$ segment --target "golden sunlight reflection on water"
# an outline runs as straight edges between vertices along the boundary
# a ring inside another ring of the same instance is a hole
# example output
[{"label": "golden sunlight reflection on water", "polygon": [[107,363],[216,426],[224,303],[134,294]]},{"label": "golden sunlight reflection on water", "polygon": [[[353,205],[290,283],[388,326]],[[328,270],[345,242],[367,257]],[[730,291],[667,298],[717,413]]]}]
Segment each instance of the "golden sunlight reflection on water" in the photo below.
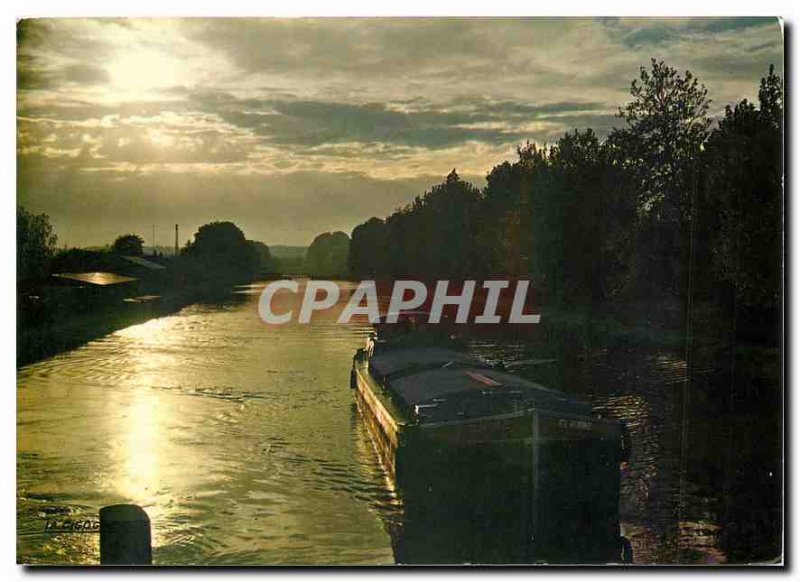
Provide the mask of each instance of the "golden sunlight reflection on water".
[{"label": "golden sunlight reflection on water", "polygon": [[[355,410],[348,380],[352,355],[372,328],[363,320],[347,325],[336,324],[337,309],[313,318],[310,325],[265,326],[256,312],[260,286],[244,287],[220,302],[188,306],[177,314],[123,329],[73,351],[18,369],[17,476],[18,560],[28,563],[98,563],[97,535],[45,534],[43,525],[48,518],[95,517],[101,506],[117,503],[141,504],[151,517],[155,564],[384,564],[393,562],[391,526],[402,520],[402,508],[376,458],[368,436]],[[690,487],[683,519],[676,518],[678,389],[685,366],[671,355],[644,356],[611,359],[623,368],[607,373],[588,366],[564,365],[562,378],[569,391],[592,402],[597,411],[627,421],[634,444],[632,461],[622,474],[621,516],[623,532],[630,537],[637,562],[723,562],[727,558],[719,548],[715,493]],[[531,348],[508,341],[473,342],[476,354],[509,362],[555,357],[545,344]],[[280,309],[298,308],[298,297],[280,297]]]},{"label": "golden sunlight reflection on water", "polygon": [[37,563],[97,563],[97,536],[53,535],[42,532],[45,515],[96,515],[102,505],[127,502],[142,505],[151,517],[155,564],[364,563],[392,563],[392,552],[381,516],[396,510],[364,432],[352,430],[356,420],[349,385],[349,362],[370,328],[361,322],[342,327],[329,317],[315,318],[311,325],[267,328],[257,316],[258,286],[217,303],[190,306],[179,313],[120,330],[83,347],[18,370],[18,532],[20,560]]}]

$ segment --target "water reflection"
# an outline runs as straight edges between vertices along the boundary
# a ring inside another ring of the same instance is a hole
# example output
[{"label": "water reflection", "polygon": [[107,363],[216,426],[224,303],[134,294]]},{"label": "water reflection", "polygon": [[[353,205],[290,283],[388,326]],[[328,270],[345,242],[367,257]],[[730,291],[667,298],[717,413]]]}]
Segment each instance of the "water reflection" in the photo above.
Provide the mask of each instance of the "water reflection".
[{"label": "water reflection", "polygon": [[392,563],[392,554],[380,513],[390,507],[382,474],[352,434],[352,405],[347,364],[369,328],[360,323],[346,328],[322,317],[309,325],[266,330],[256,313],[257,287],[213,304],[194,305],[172,316],[122,330],[74,351],[18,370],[18,472],[19,558],[25,562],[97,562],[96,536],[44,534],[42,516],[51,504],[62,512],[95,516],[102,505],[129,501],[145,506],[153,523],[154,562],[159,564]]},{"label": "water reflection", "polygon": [[[17,470],[18,559],[36,563],[97,563],[97,535],[47,534],[43,531],[47,516],[96,516],[100,506],[131,501],[145,506],[152,520],[155,564],[387,564],[402,554],[407,562],[431,551],[466,542],[456,526],[443,529],[457,535],[431,545],[431,529],[395,494],[378,462],[348,390],[350,358],[371,328],[363,319],[346,326],[335,324],[336,310],[314,317],[310,325],[265,326],[256,314],[260,286],[250,286],[210,302],[191,306],[176,314],[125,329],[67,353],[18,370]],[[540,337],[518,340],[479,338],[471,343],[472,351],[492,361],[501,360],[521,374],[590,401],[598,412],[626,421],[633,437],[633,457],[622,475],[621,530],[631,541],[637,563],[714,563],[769,556],[781,516],[768,501],[780,498],[780,466],[753,453],[774,434],[761,420],[768,412],[738,417],[718,413],[714,388],[724,381],[710,374],[704,388],[698,378],[688,417],[689,450],[683,487],[681,481],[682,384],[687,370],[680,356],[655,350],[583,345],[542,325]],[[297,309],[297,297],[286,296],[282,307]]]},{"label": "water reflection", "polygon": [[622,531],[632,542],[636,563],[670,563],[703,564],[769,560],[780,555],[780,451],[780,383],[770,377],[780,368],[779,353],[761,356],[761,366],[741,375],[741,384],[760,387],[760,397],[731,407],[731,393],[738,393],[728,372],[729,356],[707,346],[695,352],[694,372],[688,393],[684,391],[687,371],[682,355],[644,346],[575,344],[575,338],[560,338],[557,330],[543,328],[542,340],[504,347],[503,342],[483,340],[474,344],[477,352],[512,363],[552,357],[558,360],[552,365],[519,366],[517,372],[586,399],[597,412],[627,422],[634,447],[630,462],[622,473],[620,514]]}]

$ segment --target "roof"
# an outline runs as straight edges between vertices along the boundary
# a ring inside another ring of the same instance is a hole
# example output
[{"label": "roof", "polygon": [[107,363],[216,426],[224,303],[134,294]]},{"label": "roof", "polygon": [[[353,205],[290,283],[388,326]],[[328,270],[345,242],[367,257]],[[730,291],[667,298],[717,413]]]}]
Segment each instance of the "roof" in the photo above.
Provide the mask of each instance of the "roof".
[{"label": "roof", "polygon": [[431,399],[462,392],[483,392],[490,391],[498,394],[511,393],[518,395],[520,399],[529,400],[533,405],[562,407],[562,403],[571,402],[565,393],[547,388],[519,377],[490,369],[452,368],[440,368],[436,370],[428,370],[399,378],[391,382],[391,386],[408,405],[412,406]]},{"label": "roof", "polygon": [[470,365],[474,367],[487,367],[486,363],[479,359],[464,353],[450,349],[438,347],[424,347],[420,348],[406,348],[388,349],[373,356],[370,361],[371,368],[385,379],[406,372],[410,372],[432,367],[441,367],[450,363]]},{"label": "roof", "polygon": [[84,273],[68,273],[54,274],[53,276],[57,278],[86,283],[93,285],[104,286],[128,283],[138,280],[135,278],[108,272],[86,272]]},{"label": "roof", "polygon": [[[443,348],[413,348],[386,351],[373,356],[370,361],[371,369],[387,381],[390,387],[409,407],[436,399],[443,409],[461,405],[456,402],[490,393],[502,399],[524,402],[526,406],[530,406],[576,414],[587,414],[592,411],[586,404],[572,399],[566,393],[543,386],[520,377],[493,369],[484,362],[467,354]],[[450,404],[445,404],[445,395]]]},{"label": "roof", "polygon": [[167,268],[165,266],[143,258],[142,257],[134,256],[123,255],[123,258],[139,266],[147,268],[153,270],[162,270]]}]

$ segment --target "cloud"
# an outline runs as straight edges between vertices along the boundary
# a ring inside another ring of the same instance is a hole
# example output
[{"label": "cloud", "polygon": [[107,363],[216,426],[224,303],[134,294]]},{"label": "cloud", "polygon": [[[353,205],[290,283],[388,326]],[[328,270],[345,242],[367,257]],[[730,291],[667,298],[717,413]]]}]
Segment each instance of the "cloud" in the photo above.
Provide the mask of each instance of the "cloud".
[{"label": "cloud", "polygon": [[[25,174],[20,191],[20,203],[38,212],[48,212],[62,243],[92,245],[109,243],[121,232],[133,231],[149,237],[152,223],[157,225],[164,239],[158,243],[170,245],[172,241],[171,226],[180,224],[183,240],[189,239],[199,226],[210,221],[230,219],[237,223],[250,239],[304,245],[309,244],[315,234],[332,229],[350,232],[355,225],[373,215],[384,216],[422,192],[428,185],[444,176],[419,176],[413,179],[381,180],[355,173],[297,172],[269,176],[178,174],[163,171],[144,173],[122,179],[112,172],[77,173],[65,168],[55,171],[41,169]],[[297,226],[302,216],[302,228]]]},{"label": "cloud", "polygon": [[649,19],[605,19],[606,24],[615,29],[625,45],[632,48],[644,47],[648,45],[661,45],[665,43],[708,33],[739,32],[755,28],[778,28],[778,22],[776,18],[764,17],[738,17],[736,18],[696,18],[674,19],[657,18]]},{"label": "cloud", "polygon": [[89,64],[81,63],[67,66],[64,71],[64,79],[70,83],[92,84],[107,83],[110,78],[107,72],[101,67]]},{"label": "cloud", "polygon": [[593,128],[602,138],[619,122],[614,113],[627,99],[630,82],[653,57],[692,72],[707,85],[715,113],[743,98],[756,99],[759,79],[773,62],[782,75],[783,39],[777,19],[726,18],[680,19],[497,18],[405,19],[25,19],[18,24],[18,168],[20,201],[56,217],[58,234],[75,244],[97,244],[125,229],[125,221],[177,221],[188,224],[223,216],[248,223],[247,235],[274,243],[310,241],[317,232],[344,229],[374,213],[380,215],[411,199],[455,167],[479,183],[492,166],[515,156],[516,145],[527,140],[552,143],[572,128]]},{"label": "cloud", "polygon": [[401,110],[384,103],[353,104],[349,103],[302,100],[267,100],[261,101],[250,100],[242,102],[231,101],[222,106],[222,118],[236,126],[248,128],[271,144],[311,146],[343,142],[382,143],[438,149],[470,141],[477,141],[492,144],[515,142],[527,137],[535,139],[539,136],[529,134],[521,129],[521,124],[526,121],[579,112],[590,112],[601,105],[594,103],[566,102],[538,104],[520,102],[463,102],[444,107],[416,105],[412,110]]}]

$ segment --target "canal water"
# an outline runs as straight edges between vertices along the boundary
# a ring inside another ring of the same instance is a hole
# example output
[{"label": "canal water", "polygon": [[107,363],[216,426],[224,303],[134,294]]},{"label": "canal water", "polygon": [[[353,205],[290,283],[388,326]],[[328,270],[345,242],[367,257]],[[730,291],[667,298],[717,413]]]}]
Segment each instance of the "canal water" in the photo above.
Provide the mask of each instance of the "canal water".
[{"label": "canal water", "polygon": [[[256,313],[261,284],[240,288],[225,300],[192,305],[172,315],[117,331],[77,349],[17,370],[17,559],[23,563],[90,564],[99,562],[98,534],[47,531],[47,523],[96,519],[100,506],[133,502],[144,507],[152,520],[153,562],[160,565],[391,564],[404,512],[380,466],[353,403],[349,377],[351,358],[372,328],[366,321],[337,325],[334,312],[315,317],[309,325],[266,326]],[[638,563],[714,563],[766,559],[775,549],[780,517],[780,468],[772,441],[764,445],[771,454],[748,453],[748,438],[764,432],[762,419],[701,414],[708,402],[695,385],[687,402],[686,363],[676,355],[644,350],[552,353],[552,341],[518,343],[487,339],[472,341],[471,350],[490,360],[501,360],[528,377],[552,383],[592,403],[597,411],[626,421],[633,437],[633,456],[622,477],[621,523]]]}]

